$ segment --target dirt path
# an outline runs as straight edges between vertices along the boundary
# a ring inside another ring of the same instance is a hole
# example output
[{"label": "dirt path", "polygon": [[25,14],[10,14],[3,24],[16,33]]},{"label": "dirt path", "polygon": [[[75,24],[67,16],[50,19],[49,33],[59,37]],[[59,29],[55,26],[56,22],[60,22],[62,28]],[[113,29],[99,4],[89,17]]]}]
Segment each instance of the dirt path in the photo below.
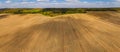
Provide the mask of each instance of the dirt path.
[{"label": "dirt path", "polygon": [[[30,15],[11,15],[5,16],[5,18],[0,19],[0,52],[120,52],[120,25],[115,23],[111,21],[107,21],[104,19],[100,19],[103,17],[90,14],[76,14],[66,15],[54,17],[48,17],[37,14],[38,15],[32,14],[28,14]],[[115,18],[116,17],[112,17],[110,18]],[[114,19],[112,20],[116,21]],[[120,19],[117,20],[120,21]],[[118,15],[117,13],[116,15]]]}]

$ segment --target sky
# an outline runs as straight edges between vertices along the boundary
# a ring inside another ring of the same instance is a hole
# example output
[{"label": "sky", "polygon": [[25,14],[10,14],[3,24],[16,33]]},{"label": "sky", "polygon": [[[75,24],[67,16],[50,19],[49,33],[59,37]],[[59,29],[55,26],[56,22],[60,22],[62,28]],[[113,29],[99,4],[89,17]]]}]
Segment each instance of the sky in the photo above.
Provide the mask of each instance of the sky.
[{"label": "sky", "polygon": [[104,8],[105,6],[105,8],[110,7],[120,7],[120,0],[0,0],[0,8],[102,8],[100,7]]}]

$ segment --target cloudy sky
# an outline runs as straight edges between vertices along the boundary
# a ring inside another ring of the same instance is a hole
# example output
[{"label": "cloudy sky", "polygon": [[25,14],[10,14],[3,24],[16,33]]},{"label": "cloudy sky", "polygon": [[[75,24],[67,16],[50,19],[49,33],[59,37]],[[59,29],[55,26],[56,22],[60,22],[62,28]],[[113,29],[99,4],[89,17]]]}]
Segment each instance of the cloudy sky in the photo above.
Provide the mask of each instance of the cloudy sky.
[{"label": "cloudy sky", "polygon": [[96,8],[101,7],[120,7],[120,0],[0,0],[0,8],[86,8],[93,7],[91,8],[96,7],[98,7]]}]

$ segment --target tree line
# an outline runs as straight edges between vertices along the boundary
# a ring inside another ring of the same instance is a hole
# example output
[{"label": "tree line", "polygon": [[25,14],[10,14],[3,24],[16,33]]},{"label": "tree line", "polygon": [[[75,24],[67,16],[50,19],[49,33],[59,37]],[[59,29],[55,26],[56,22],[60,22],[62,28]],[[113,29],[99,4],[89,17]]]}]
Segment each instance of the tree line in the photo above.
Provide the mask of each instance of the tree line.
[{"label": "tree line", "polygon": [[86,13],[88,11],[120,11],[120,8],[3,8],[5,9],[0,9],[0,13],[5,13],[18,14],[32,14],[39,13],[45,15],[54,16],[63,14],[67,14],[80,13]]}]

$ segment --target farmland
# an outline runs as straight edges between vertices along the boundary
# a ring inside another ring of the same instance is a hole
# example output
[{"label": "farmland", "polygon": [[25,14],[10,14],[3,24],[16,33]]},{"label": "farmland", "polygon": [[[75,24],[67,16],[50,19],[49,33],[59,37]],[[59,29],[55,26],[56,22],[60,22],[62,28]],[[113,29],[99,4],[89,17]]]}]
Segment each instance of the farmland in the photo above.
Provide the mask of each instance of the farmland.
[{"label": "farmland", "polygon": [[[60,8],[58,11],[52,11],[53,9],[48,10],[48,9],[28,9],[24,9],[24,13],[23,11],[22,13],[23,9],[18,9],[20,10],[15,9],[13,9],[17,11],[12,12],[14,11],[9,9],[1,9],[0,20],[0,52],[120,52],[120,14],[119,9],[106,9],[102,10],[98,9],[97,10],[93,9],[79,9],[79,12],[72,9],[67,10],[63,11],[63,8],[61,12]],[[47,12],[51,14],[46,14]],[[45,11],[43,12],[42,14],[42,11]],[[43,14],[44,12],[46,13],[44,14]]]}]

